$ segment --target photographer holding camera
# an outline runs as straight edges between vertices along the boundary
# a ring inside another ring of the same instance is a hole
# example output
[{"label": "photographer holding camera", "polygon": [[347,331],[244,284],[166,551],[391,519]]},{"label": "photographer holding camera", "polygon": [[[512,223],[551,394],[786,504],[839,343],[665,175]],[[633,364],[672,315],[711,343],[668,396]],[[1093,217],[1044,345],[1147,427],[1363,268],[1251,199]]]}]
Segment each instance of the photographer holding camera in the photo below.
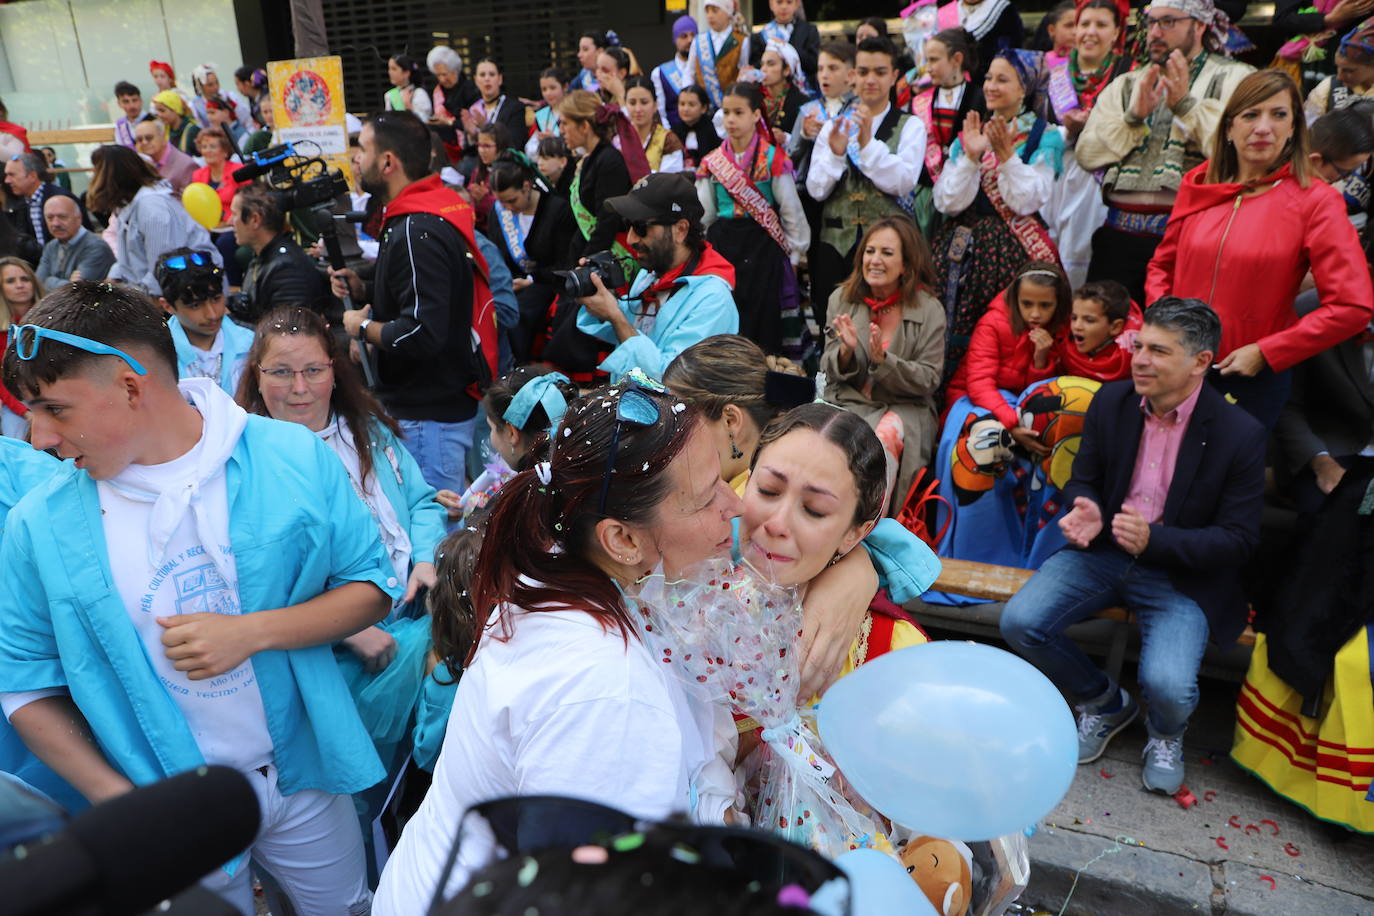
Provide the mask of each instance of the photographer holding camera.
[{"label": "photographer holding camera", "polygon": [[412,113],[389,111],[366,122],[359,137],[361,186],[386,206],[373,280],[366,285],[351,269],[330,270],[335,295],[370,305],[344,312],[344,330],[378,353],[376,394],[390,414],[400,422],[408,448],[419,464],[427,482],[437,489],[465,490],[466,452],[472,441],[480,390],[495,376],[498,352],[497,328],[486,262],[476,244],[471,206],[430,172],[430,134],[424,123]]},{"label": "photographer holding camera", "polygon": [[339,323],[342,313],[329,291],[325,278],[314,262],[299,246],[286,226],[286,216],[278,195],[264,185],[255,183],[241,186],[231,202],[231,220],[236,242],[253,250],[254,256],[245,270],[241,304],[236,313],[255,321],[272,309],[285,306],[300,306],[324,315],[333,324]]},{"label": "photographer holding camera", "polygon": [[575,290],[582,309],[577,316],[577,329],[616,346],[598,367],[615,379],[637,366],[657,379],[678,352],[712,335],[738,333],[739,315],[732,293],[735,270],[705,239],[701,221],[704,212],[692,179],[681,173],[656,173],[643,178],[627,195],[606,200],[606,205],[628,225],[627,245],[642,268],[625,298],[618,299],[608,290],[625,282],[617,261],[609,252],[594,254],[568,275],[567,285],[570,295]]}]

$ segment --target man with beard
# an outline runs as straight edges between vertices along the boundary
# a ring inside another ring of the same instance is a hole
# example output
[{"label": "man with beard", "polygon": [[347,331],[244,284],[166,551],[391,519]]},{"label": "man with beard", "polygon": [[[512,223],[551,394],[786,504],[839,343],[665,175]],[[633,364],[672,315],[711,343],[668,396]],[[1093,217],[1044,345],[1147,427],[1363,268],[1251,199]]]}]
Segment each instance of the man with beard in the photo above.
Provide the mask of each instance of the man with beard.
[{"label": "man with beard", "polygon": [[430,135],[424,123],[410,112],[385,112],[365,124],[359,137],[361,187],[386,207],[373,279],[366,284],[350,269],[330,271],[336,296],[351,295],[355,307],[342,315],[345,331],[378,355],[376,393],[389,413],[399,421],[408,446],[431,487],[461,491],[465,488],[466,452],[472,441],[480,392],[496,373],[497,331],[486,262],[475,242],[472,208],[430,171]]},{"label": "man with beard", "polygon": [[1102,189],[1109,208],[1105,224],[1094,233],[1087,280],[1115,280],[1125,285],[1137,302],[1145,302],[1144,284],[1147,265],[1161,239],[1183,175],[1208,157],[1222,112],[1234,88],[1254,68],[1225,57],[1221,46],[1230,20],[1208,0],[1154,0],[1144,11],[1151,64],[1115,78],[1099,95],[1075,148],[1078,162],[1087,171],[1105,170]]},{"label": "man with beard", "polygon": [[240,317],[249,316],[254,321],[271,310],[285,306],[299,306],[321,312],[333,323],[337,323],[341,310],[330,296],[322,272],[297,243],[289,230],[279,197],[264,185],[255,183],[239,187],[231,203],[231,222],[237,244],[253,249],[253,257],[246,269],[242,287],[244,301]]},{"label": "man with beard", "polygon": [[626,195],[608,199],[606,203],[628,226],[627,244],[642,268],[625,297],[618,299],[606,287],[599,273],[591,274],[596,294],[578,300],[583,308],[577,315],[577,328],[615,346],[598,368],[617,379],[636,366],[656,379],[679,352],[712,335],[738,333],[739,315],[731,292],[735,281],[735,269],[706,241],[701,223],[704,212],[693,181],[685,173],[657,173],[645,177]]}]

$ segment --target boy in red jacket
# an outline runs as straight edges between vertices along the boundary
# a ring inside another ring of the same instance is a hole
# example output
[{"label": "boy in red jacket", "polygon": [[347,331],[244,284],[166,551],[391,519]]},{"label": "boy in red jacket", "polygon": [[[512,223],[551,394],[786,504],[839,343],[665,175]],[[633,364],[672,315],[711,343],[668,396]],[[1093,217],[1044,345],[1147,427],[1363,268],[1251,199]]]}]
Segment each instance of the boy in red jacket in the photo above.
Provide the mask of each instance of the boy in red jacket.
[{"label": "boy in red jacket", "polygon": [[1141,310],[1131,300],[1125,287],[1116,281],[1106,280],[1087,283],[1075,292],[1070,319],[1056,347],[1061,373],[1106,382],[1130,378],[1131,343],[1142,322]]}]

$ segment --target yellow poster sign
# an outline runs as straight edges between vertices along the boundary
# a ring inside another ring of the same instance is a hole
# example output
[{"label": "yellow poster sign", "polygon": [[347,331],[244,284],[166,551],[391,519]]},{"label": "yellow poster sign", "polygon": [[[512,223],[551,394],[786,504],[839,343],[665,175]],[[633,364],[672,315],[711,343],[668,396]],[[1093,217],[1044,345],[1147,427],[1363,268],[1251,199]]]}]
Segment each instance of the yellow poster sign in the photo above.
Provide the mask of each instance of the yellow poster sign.
[{"label": "yellow poster sign", "polygon": [[268,62],[267,67],[276,126],[276,143],[299,143],[306,141],[317,144],[321,153],[327,156],[341,156],[347,154],[348,144],[345,122],[345,106],[341,58],[336,56]]}]

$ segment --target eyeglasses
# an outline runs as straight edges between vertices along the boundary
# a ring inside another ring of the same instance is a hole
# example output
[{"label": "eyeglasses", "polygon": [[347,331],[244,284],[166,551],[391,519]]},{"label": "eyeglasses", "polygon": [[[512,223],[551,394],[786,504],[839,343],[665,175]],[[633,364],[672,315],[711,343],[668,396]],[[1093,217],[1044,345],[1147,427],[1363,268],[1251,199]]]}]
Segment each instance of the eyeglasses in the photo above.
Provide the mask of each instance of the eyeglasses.
[{"label": "eyeglasses", "polygon": [[1168,31],[1174,28],[1178,23],[1191,20],[1193,17],[1181,16],[1175,16],[1153,17],[1147,16],[1145,19],[1145,25],[1147,33],[1152,28],[1157,27],[1162,31]]},{"label": "eyeglasses", "polygon": [[171,270],[185,270],[192,266],[199,267],[209,265],[214,266],[210,257],[201,252],[194,251],[187,255],[176,255],[162,260],[161,265]]},{"label": "eyeglasses", "polygon": [[147,374],[147,370],[136,360],[121,350],[100,342],[76,335],[32,324],[13,327],[14,350],[19,359],[26,361],[32,360],[38,353],[40,340],[47,339],[73,347],[93,354],[115,356],[125,361],[135,373],[141,376]]},{"label": "eyeglasses", "polygon": [[288,385],[292,383],[296,375],[301,375],[307,383],[313,383],[321,381],[328,372],[332,371],[332,365],[326,365],[314,364],[298,370],[282,367],[269,369],[260,366],[258,370],[274,384],[281,385]]},{"label": "eyeglasses", "polygon": [[580,799],[552,796],[504,797],[472,806],[463,816],[428,911],[431,916],[442,909],[444,893],[470,817],[481,818],[490,829],[496,848],[491,861],[503,856],[531,855],[551,849],[598,845],[612,853],[634,852],[652,838],[672,859],[709,869],[727,870],[762,882],[797,885],[809,895],[834,887],[835,912],[848,913],[851,895],[848,877],[838,866],[818,853],[765,830],[644,821],[611,807]]},{"label": "eyeglasses", "polygon": [[623,426],[627,423],[643,428],[652,426],[661,419],[660,405],[649,394],[666,394],[666,388],[660,383],[650,378],[636,367],[628,373],[621,383],[622,390],[617,401],[616,412],[616,423],[607,456],[598,502],[598,514],[604,514],[611,478],[614,471]]}]

